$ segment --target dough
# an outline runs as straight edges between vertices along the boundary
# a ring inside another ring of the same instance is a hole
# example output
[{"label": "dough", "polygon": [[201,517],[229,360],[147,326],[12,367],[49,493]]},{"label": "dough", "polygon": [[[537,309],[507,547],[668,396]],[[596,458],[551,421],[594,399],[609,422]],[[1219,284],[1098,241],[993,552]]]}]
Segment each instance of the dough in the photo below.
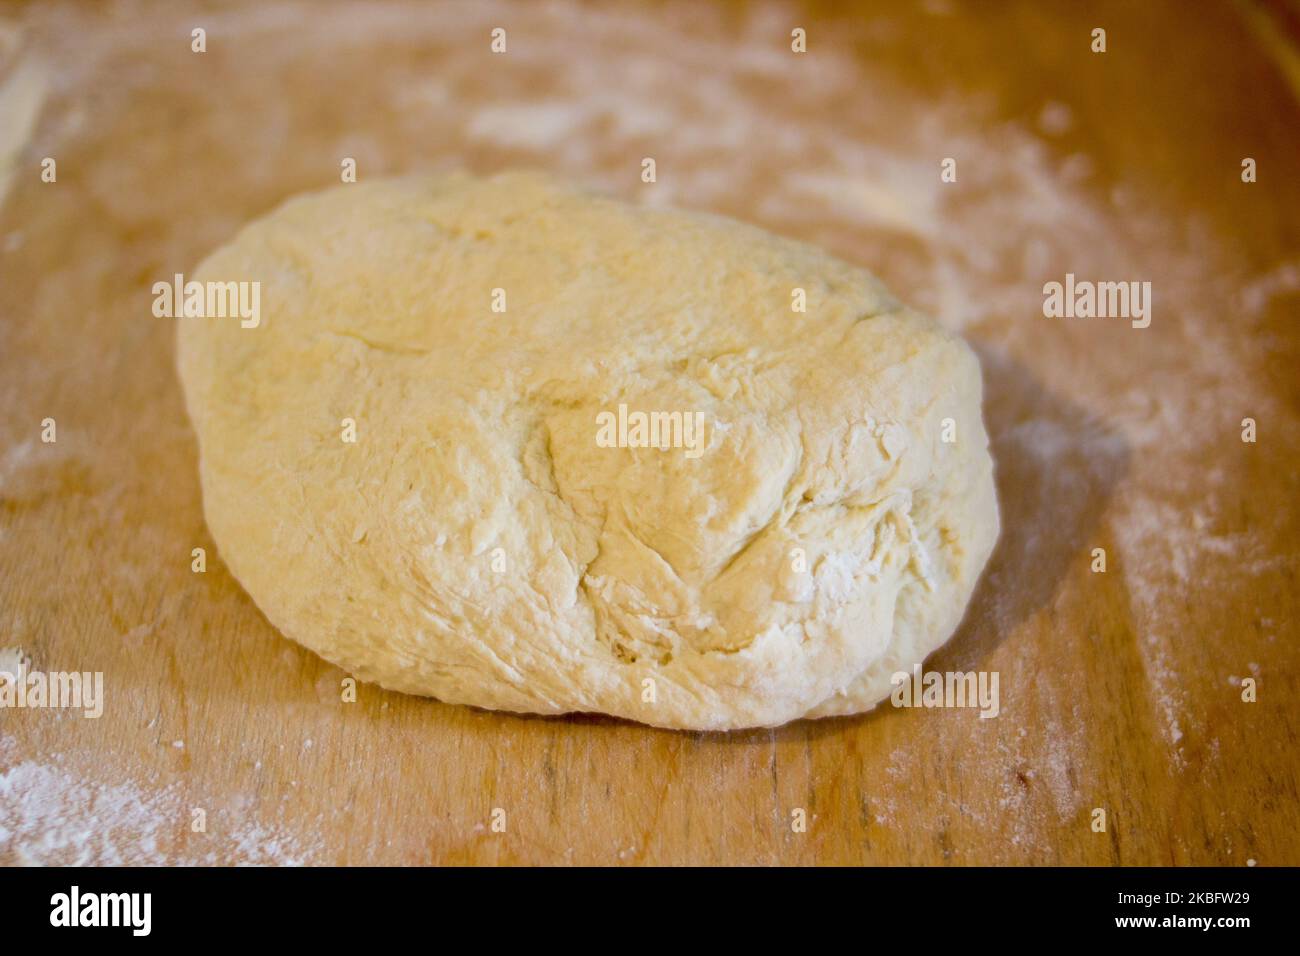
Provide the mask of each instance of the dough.
[{"label": "dough", "polygon": [[[461,175],[351,184],[289,201],[209,257],[191,280],[260,282],[260,322],[252,329],[237,318],[180,318],[177,363],[199,446],[205,517],[225,562],[277,629],[350,672],[388,688],[486,708],[547,714],[589,710],[671,728],[731,729],[867,710],[889,694],[891,674],[920,662],[954,631],[997,536],[998,519],[976,357],[964,342],[896,302],[873,276],[814,249],[723,218],[622,204],[529,172],[480,179]],[[680,413],[658,434],[663,447],[646,447],[637,415]]]}]

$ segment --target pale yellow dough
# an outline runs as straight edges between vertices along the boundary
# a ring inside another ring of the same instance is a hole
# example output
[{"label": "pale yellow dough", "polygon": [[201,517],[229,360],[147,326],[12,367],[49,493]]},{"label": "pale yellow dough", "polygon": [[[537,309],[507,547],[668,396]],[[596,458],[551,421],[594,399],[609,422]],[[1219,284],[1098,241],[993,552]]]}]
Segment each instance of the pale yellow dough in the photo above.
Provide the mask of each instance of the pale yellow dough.
[{"label": "pale yellow dough", "polygon": [[[346,185],[289,201],[209,257],[191,279],[261,282],[259,327],[221,318],[179,319],[178,366],[199,445],[205,515],[223,560],[277,629],[362,679],[444,701],[528,713],[601,712],[669,728],[730,729],[867,710],[889,694],[891,673],[909,669],[952,635],[999,532],[977,359],[965,342],[896,302],[872,275],[811,248],[723,218],[621,204],[534,173],[509,173],[486,179],[456,176]],[[631,410],[703,412],[709,444],[696,459],[679,449],[598,447],[597,415],[623,403]],[[806,290],[807,312],[792,311],[794,289]],[[493,289],[505,290],[506,312],[493,312]],[[344,419],[355,420],[356,442],[344,441]]]}]

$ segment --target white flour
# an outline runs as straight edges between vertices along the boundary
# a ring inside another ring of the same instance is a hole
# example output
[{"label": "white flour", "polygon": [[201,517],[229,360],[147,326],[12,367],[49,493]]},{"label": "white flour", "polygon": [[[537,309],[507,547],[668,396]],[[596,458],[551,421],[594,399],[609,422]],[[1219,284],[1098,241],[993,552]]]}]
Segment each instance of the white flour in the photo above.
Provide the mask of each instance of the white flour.
[{"label": "white flour", "polygon": [[[192,816],[178,785],[147,788],[128,782],[110,783],[61,769],[57,760],[52,763],[24,761],[0,772],[0,865],[157,865],[167,863],[190,865],[235,861],[252,865],[299,865],[309,862],[319,847],[234,814],[209,811],[205,833],[188,833]],[[0,760],[14,751],[13,740],[0,737]]]}]

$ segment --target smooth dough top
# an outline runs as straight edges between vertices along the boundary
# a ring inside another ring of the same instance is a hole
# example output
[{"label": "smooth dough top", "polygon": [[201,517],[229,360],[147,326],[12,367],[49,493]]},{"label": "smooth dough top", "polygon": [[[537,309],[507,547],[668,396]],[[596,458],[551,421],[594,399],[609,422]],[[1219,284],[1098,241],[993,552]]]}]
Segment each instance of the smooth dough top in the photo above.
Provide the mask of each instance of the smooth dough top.
[{"label": "smooth dough top", "polygon": [[[178,367],[198,440],[205,516],[224,561],[276,628],[362,679],[446,701],[528,713],[601,712],[669,728],[730,729],[868,709],[888,694],[890,675],[918,663],[954,631],[999,530],[976,356],[962,340],[896,302],[873,276],[810,247],[719,217],[623,204],[530,172],[481,179],[460,175],[345,185],[289,201],[209,257],[191,280],[260,282],[260,325],[219,318],[180,319]],[[625,411],[702,413],[705,440],[697,455],[681,447],[606,447],[597,441],[599,415]]]}]

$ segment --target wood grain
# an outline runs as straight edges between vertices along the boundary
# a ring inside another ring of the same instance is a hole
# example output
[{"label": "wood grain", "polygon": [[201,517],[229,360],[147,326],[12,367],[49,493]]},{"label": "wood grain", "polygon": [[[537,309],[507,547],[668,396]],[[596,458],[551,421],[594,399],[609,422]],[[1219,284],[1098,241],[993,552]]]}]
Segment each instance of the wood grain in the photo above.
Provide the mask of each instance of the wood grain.
[{"label": "wood grain", "polygon": [[[910,6],[581,7],[570,15],[502,5],[30,4],[8,9],[3,84],[28,56],[46,70],[38,122],[14,151],[14,177],[0,215],[0,646],[22,647],[37,669],[104,671],[107,712],[96,721],[57,711],[0,710],[0,863],[103,861],[46,838],[70,815],[106,832],[126,862],[701,864],[1298,864],[1296,492],[1300,274],[1300,91],[1290,86],[1288,7],[1161,3],[967,5],[935,2]],[[291,194],[335,182],[345,155],[357,156],[362,177],[419,168],[544,165],[638,199],[640,157],[657,155],[666,199],[737,216],[823,245],[880,273],[904,297],[945,313],[933,279],[937,262],[972,302],[1001,293],[998,308],[962,324],[982,355],[1005,531],[963,626],[929,668],[999,671],[1003,711],[990,721],[969,710],[894,710],[731,735],[672,733],[596,717],[540,719],[488,713],[361,687],[355,704],[341,700],[343,673],[275,633],[222,565],[202,519],[194,446],[173,370],[173,326],[149,313],[151,283],[189,269],[240,226]],[[843,145],[842,164],[900,156],[898,175],[936,178],[949,127],[965,190],[929,234],[808,201],[804,210],[765,202],[793,179],[781,134],[814,136],[799,169],[819,168],[818,142]],[[1004,256],[1040,240],[1046,278],[1096,263],[1128,263],[1157,288],[1152,328],[1044,320],[1040,287]],[[568,114],[483,135],[502,103],[578,103],[644,83],[665,83],[666,98],[556,134]],[[37,769],[48,768],[76,805],[43,811]],[[496,21],[510,29],[511,54],[493,60],[485,32]],[[788,53],[792,25],[810,31],[804,59]],[[208,53],[190,52],[191,26],[209,30]],[[1108,53],[1090,53],[1089,30],[1107,27]],[[1239,441],[1244,416],[1258,418],[1259,442]],[[57,157],[58,182],[40,182],[42,157]],[[1258,680],[1259,701],[1242,703],[1240,677]],[[1258,160],[1259,182],[1239,181],[1244,156]],[[193,547],[212,556],[206,574],[191,573]],[[1089,570],[1095,547],[1108,550],[1106,574]],[[58,442],[40,442],[44,418],[57,420]],[[1019,212],[994,219],[1000,189]],[[192,809],[207,811],[207,832],[191,832]],[[1109,812],[1105,834],[1089,827],[1096,807]],[[807,832],[791,830],[796,808],[808,811]],[[491,831],[493,808],[506,811],[505,833]],[[1004,258],[978,262],[983,243]]]}]

